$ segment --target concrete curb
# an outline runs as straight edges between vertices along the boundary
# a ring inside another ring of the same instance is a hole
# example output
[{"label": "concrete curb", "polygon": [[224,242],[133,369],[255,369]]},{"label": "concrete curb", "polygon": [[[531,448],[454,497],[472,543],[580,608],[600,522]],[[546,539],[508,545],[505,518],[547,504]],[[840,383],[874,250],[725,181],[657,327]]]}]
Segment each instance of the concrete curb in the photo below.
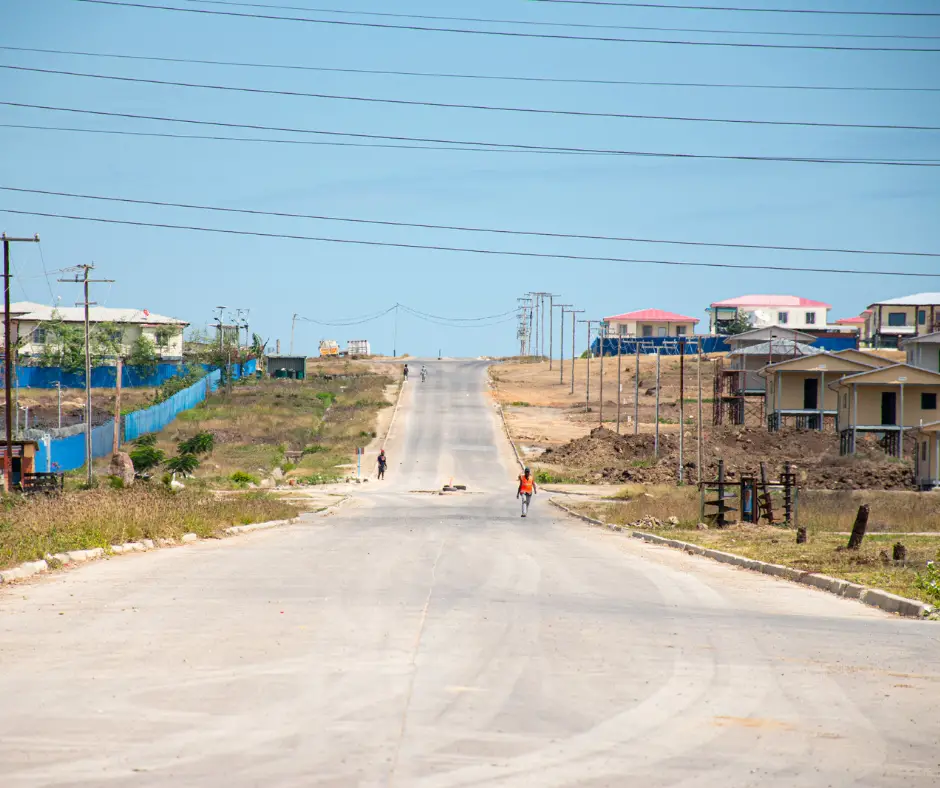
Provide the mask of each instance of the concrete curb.
[{"label": "concrete curb", "polygon": [[723,563],[809,586],[844,598],[853,599],[886,612],[914,618],[927,618],[937,611],[932,605],[892,594],[885,591],[864,586],[840,579],[761,561],[676,540],[649,533],[631,530],[588,517],[572,510],[552,498],[548,501],[569,515],[591,524],[617,531],[626,531],[633,537],[649,543],[681,550],[692,555],[699,555]]},{"label": "concrete curb", "polygon": [[396,420],[400,405],[403,395],[406,381],[402,380],[399,389],[393,412],[380,447],[381,451],[385,449],[387,443]]},{"label": "concrete curb", "polygon": [[[47,556],[45,560],[26,562],[18,566],[0,572],[0,585],[29,578],[47,572],[51,569],[100,559],[110,556],[138,552],[142,552],[201,541],[200,537],[194,533],[187,533],[182,535],[178,541],[173,539],[144,540],[110,545],[107,551],[100,547],[84,550],[77,550]],[[224,528],[223,533],[233,536],[293,524],[298,521],[299,517],[285,520],[270,521]],[[350,496],[345,496],[340,500],[314,513],[322,513],[338,507],[350,499]]]},{"label": "concrete curb", "polygon": [[497,398],[496,405],[506,436],[513,451],[515,457],[521,469],[525,469],[525,463],[521,457],[518,449],[510,431],[502,405]]}]

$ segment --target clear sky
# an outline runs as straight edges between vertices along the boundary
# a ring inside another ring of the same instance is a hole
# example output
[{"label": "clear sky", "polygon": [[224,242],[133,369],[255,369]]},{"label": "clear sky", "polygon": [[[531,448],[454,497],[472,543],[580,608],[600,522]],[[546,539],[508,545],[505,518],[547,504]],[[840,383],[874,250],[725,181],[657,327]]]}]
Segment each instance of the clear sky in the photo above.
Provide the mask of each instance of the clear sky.
[{"label": "clear sky", "polygon": [[[925,168],[361,148],[169,139],[0,128],[0,185],[260,210],[411,222],[700,241],[940,252],[940,168]],[[222,235],[3,214],[0,225],[10,235],[39,233],[48,270],[94,261],[97,275],[117,280],[94,293],[102,305],[143,308],[206,325],[217,305],[248,308],[253,330],[286,348],[293,313],[325,322],[375,313],[397,302],[437,315],[471,317],[506,312],[526,290],[554,291],[593,318],[651,306],[701,317],[710,302],[747,293],[787,293],[830,302],[833,318],[855,315],[873,300],[940,288],[940,280],[573,262]],[[894,53],[711,47],[548,40],[334,26],[125,8],[64,0],[4,0],[0,14],[2,46],[331,67],[582,79],[940,88],[940,53]],[[236,93],[0,70],[3,101],[272,126],[555,146],[736,155],[940,159],[940,132],[792,127],[517,114]],[[269,89],[448,102],[658,115],[940,126],[940,93],[731,89],[542,83],[369,75],[116,60],[0,50],[0,64]],[[0,192],[0,208],[338,238],[631,258],[940,272],[940,258],[902,258],[512,237],[192,211]],[[257,0],[272,5],[597,24],[940,37],[940,19],[685,11],[495,0],[351,0]],[[460,330],[400,315],[398,352],[455,355],[502,354],[518,349],[512,322]],[[461,23],[467,27],[568,34],[773,43],[940,48],[940,39],[821,38],[522,27]],[[302,139],[301,135],[204,128],[1,106],[0,123]],[[78,288],[46,280],[37,248],[16,246],[14,299],[75,301]],[[319,338],[369,338],[377,352],[392,352],[392,315],[364,326],[337,328],[297,323],[297,350],[314,353]],[[937,3],[910,0],[776,0],[774,7],[933,11]],[[407,20],[274,9],[273,14],[401,24]],[[264,9],[165,0],[140,3],[256,13]]]}]

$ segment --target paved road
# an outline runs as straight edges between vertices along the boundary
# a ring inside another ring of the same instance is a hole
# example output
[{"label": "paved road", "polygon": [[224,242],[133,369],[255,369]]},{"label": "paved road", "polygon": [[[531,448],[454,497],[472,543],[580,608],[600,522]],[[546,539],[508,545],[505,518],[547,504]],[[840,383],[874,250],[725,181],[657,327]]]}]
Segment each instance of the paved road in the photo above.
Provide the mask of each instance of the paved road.
[{"label": "paved road", "polygon": [[[392,466],[385,483],[371,482],[352,504],[330,516],[311,516],[299,525],[217,543],[122,557],[0,592],[0,784],[4,786],[415,786],[744,787],[937,786],[940,772],[940,630],[936,624],[895,619],[853,602],[608,533],[562,518],[541,499],[527,520],[520,519],[512,492],[514,469],[485,390],[482,362],[434,362],[428,383],[410,382],[388,446]],[[478,494],[442,497],[414,491],[435,488],[452,477]]]}]

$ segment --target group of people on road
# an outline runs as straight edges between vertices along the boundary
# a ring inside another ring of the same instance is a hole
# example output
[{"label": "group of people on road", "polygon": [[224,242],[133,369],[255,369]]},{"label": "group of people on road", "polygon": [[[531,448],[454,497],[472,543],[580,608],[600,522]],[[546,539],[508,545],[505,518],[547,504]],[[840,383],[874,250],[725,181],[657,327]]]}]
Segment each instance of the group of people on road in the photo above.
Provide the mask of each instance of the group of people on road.
[{"label": "group of people on road", "polygon": [[[426,366],[422,364],[420,372],[421,381],[425,382],[428,376],[428,371]],[[406,363],[403,368],[403,377],[406,382],[409,378],[409,367]]]}]

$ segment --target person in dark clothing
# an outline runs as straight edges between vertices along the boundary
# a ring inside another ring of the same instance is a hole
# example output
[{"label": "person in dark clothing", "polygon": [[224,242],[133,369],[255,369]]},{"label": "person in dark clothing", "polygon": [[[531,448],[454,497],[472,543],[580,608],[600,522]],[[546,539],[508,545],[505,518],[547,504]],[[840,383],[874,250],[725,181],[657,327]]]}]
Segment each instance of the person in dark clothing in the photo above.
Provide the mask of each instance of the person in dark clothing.
[{"label": "person in dark clothing", "polygon": [[385,473],[387,468],[387,458],[384,449],[380,451],[378,458],[378,479],[384,480]]}]

